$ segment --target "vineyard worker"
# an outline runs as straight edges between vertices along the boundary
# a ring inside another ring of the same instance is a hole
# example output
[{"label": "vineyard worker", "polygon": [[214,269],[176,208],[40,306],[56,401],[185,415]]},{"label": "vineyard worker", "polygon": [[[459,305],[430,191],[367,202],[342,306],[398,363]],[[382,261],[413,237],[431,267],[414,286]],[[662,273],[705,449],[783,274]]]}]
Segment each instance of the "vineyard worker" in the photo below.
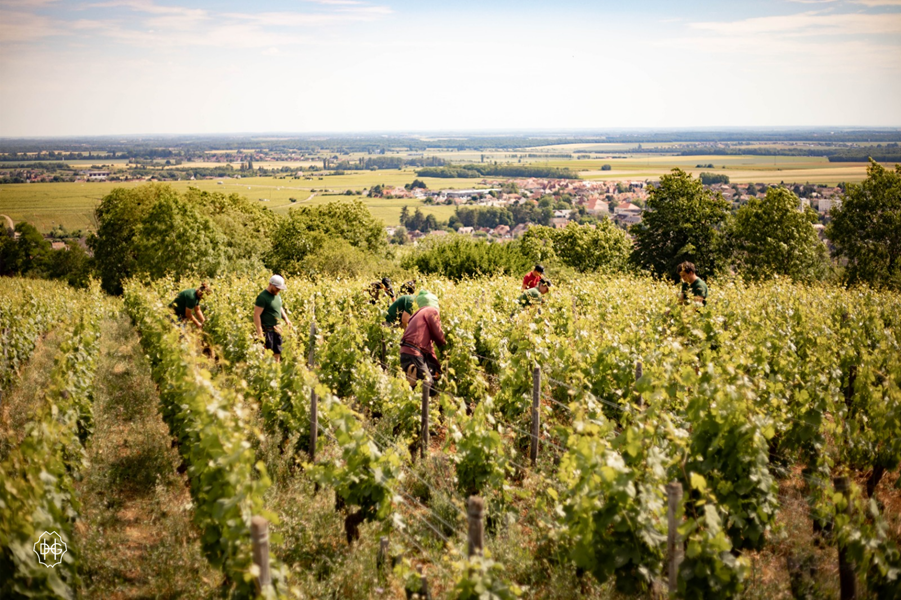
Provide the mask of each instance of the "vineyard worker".
[{"label": "vineyard worker", "polygon": [[407,281],[400,287],[401,295],[389,307],[386,314],[385,319],[386,324],[393,325],[400,323],[405,330],[415,310],[415,299],[413,295],[415,291],[415,281]]},{"label": "vineyard worker", "polygon": [[386,295],[393,301],[395,299],[395,295],[390,278],[384,276],[380,281],[374,282],[369,286],[369,291],[371,298],[370,303],[374,305],[379,301],[381,291],[385,291]]},{"label": "vineyard worker", "polygon": [[[421,291],[415,300],[419,308],[410,320],[402,338],[400,352],[400,363],[410,385],[413,389],[419,379],[427,380],[433,387],[435,382],[441,375],[441,368],[433,347],[433,342],[441,348],[447,344],[441,327],[437,296],[426,291]],[[430,394],[435,396],[438,392],[433,389]]]},{"label": "vineyard worker", "polygon": [[186,289],[179,293],[170,305],[174,310],[177,318],[181,323],[185,323],[189,320],[194,323],[197,328],[202,328],[205,318],[200,307],[200,301],[209,290],[209,286],[203,282],[197,289]]},{"label": "vineyard worker", "polygon": [[543,277],[544,269],[542,265],[536,264],[533,270],[524,277],[521,290],[527,290],[532,289],[538,286]]},{"label": "vineyard worker", "polygon": [[543,303],[543,295],[548,293],[551,285],[550,281],[546,279],[541,279],[537,285],[537,286],[527,289],[520,296],[518,300],[519,304],[524,308],[537,304]]},{"label": "vineyard worker", "polygon": [[278,322],[282,318],[287,326],[292,326],[279,294],[281,290],[286,290],[285,279],[278,275],[273,275],[270,279],[267,288],[258,295],[255,302],[254,315],[254,322],[258,338],[263,338],[265,349],[273,351],[276,362],[280,362],[282,343],[281,329]]},{"label": "vineyard worker", "polygon": [[680,298],[681,304],[687,304],[690,299],[694,302],[704,305],[707,304],[708,288],[704,280],[698,277],[696,273],[696,268],[694,264],[690,262],[683,262],[678,267],[678,272],[682,281]]}]

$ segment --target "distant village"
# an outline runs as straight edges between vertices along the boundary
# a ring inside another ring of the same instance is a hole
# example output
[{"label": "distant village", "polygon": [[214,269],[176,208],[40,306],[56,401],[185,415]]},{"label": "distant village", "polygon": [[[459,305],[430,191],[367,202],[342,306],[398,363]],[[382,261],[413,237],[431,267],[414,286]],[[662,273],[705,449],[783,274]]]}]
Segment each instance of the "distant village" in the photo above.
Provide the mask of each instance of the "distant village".
[{"label": "distant village", "polygon": [[[382,197],[408,198],[429,203],[489,207],[510,207],[527,203],[536,203],[542,198],[550,196],[557,198],[567,195],[574,209],[555,209],[549,226],[562,229],[579,216],[578,207],[584,207],[584,213],[597,218],[609,218],[624,228],[640,223],[649,191],[653,184],[645,181],[594,181],[563,179],[514,179],[516,192],[504,192],[511,187],[509,181],[481,180],[482,188],[433,190],[420,188],[388,187],[381,190]],[[840,205],[842,189],[838,187],[795,186],[800,199],[799,211],[809,206],[819,213],[822,222],[833,207]],[[767,185],[718,183],[704,186],[715,193],[719,193],[736,208],[746,203],[753,195],[762,197]],[[483,236],[493,239],[504,240],[519,238],[533,223],[524,223],[513,226],[499,225],[494,228],[459,227],[456,233]],[[440,229],[429,232],[408,231],[407,235],[414,240],[430,235],[435,236],[447,235],[447,230]],[[813,225],[821,235],[825,226],[821,223]],[[398,227],[387,227],[389,236],[393,235]]]}]

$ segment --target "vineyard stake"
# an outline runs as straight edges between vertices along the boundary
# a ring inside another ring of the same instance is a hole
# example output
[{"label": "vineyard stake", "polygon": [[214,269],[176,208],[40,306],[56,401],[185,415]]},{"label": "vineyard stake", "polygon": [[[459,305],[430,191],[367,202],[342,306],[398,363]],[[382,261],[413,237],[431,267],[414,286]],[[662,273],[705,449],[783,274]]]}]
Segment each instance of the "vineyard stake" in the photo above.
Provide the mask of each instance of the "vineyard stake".
[{"label": "vineyard stake", "polygon": [[[844,545],[840,544],[838,550],[840,585],[840,596],[841,600],[850,600],[858,598],[858,594],[857,589],[858,585],[853,562],[848,558],[846,549]],[[833,483],[836,491],[842,494],[848,501],[845,511],[849,516],[852,512],[852,506],[849,493],[850,481],[849,477],[835,477]]]},{"label": "vineyard stake", "polygon": [[384,338],[382,338],[380,344],[380,360],[381,366],[383,371],[387,371],[387,357],[386,342]]},{"label": "vineyard stake", "polygon": [[318,438],[318,397],[314,388],[311,392],[310,405],[310,458],[311,462],[315,462],[316,449]]},{"label": "vineyard stake", "polygon": [[482,555],[484,543],[484,522],[485,504],[482,498],[475,496],[471,496],[468,501],[467,505],[468,523],[469,527],[468,534],[468,554],[470,557],[476,554]]},{"label": "vineyard stake", "polygon": [[381,537],[379,547],[377,558],[377,569],[381,572],[384,568],[387,562],[389,547],[389,542],[387,537]]},{"label": "vineyard stake", "polygon": [[259,570],[258,582],[261,590],[271,585],[271,580],[269,564],[269,547],[268,522],[263,516],[254,516],[251,520],[251,532],[253,563],[258,566]]},{"label": "vineyard stake", "polygon": [[668,568],[668,581],[670,596],[675,596],[678,588],[678,569],[683,559],[683,547],[677,531],[678,524],[676,518],[683,496],[682,484],[677,481],[666,484],[666,489],[668,500],[668,523],[667,546]]},{"label": "vineyard stake", "polygon": [[[637,384],[638,380],[643,376],[643,365],[641,361],[636,362],[635,375],[635,383]],[[640,393],[638,396],[638,404],[639,408],[643,408],[644,404],[643,398]]]},{"label": "vineyard stake", "polygon": [[539,409],[541,378],[541,370],[539,366],[535,366],[533,370],[532,410],[531,439],[530,457],[532,466],[536,464],[538,452],[538,441],[540,425],[540,413]]},{"label": "vineyard stake", "polygon": [[422,600],[431,600],[430,590],[429,592],[427,577],[422,573],[420,566],[420,590],[419,594]]},{"label": "vineyard stake", "polygon": [[430,379],[424,379],[422,385],[421,427],[421,457],[425,458],[428,452],[429,438],[429,409],[430,383]]}]

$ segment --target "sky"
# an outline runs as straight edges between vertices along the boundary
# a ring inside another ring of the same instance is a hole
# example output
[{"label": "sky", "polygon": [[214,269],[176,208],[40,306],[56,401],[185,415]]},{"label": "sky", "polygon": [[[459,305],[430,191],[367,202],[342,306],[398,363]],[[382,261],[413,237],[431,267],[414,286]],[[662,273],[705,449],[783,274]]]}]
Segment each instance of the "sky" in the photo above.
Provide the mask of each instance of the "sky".
[{"label": "sky", "polygon": [[429,0],[0,0],[0,137],[156,134],[508,131],[594,131],[617,128],[901,126],[901,0],[635,0],[631,1]]}]

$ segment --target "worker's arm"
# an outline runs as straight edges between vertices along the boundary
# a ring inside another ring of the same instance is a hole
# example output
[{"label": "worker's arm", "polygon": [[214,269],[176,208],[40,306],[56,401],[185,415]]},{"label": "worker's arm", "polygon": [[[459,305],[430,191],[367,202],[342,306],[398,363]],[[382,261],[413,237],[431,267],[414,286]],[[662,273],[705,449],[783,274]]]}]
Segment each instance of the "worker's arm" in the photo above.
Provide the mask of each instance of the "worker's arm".
[{"label": "worker's arm", "polygon": [[201,325],[205,323],[205,317],[202,312],[200,305],[198,305],[194,310],[194,315]]},{"label": "worker's arm", "polygon": [[254,322],[256,330],[257,336],[263,338],[263,332],[261,320],[261,316],[263,311],[263,307],[255,306],[254,309]]},{"label": "worker's arm", "polygon": [[198,328],[202,328],[202,323],[195,318],[193,309],[187,308],[185,310],[185,319],[193,322]]},{"label": "worker's arm", "polygon": [[403,329],[406,329],[412,316],[408,312],[404,311],[401,314],[401,322]]},{"label": "worker's arm", "polygon": [[446,340],[442,330],[439,313],[435,312],[426,318],[427,327],[428,327],[433,341],[440,347],[446,346]]},{"label": "worker's arm", "polygon": [[288,316],[287,310],[283,307],[282,306],[281,312],[281,316],[284,321],[286,326],[292,326],[292,324]]}]

